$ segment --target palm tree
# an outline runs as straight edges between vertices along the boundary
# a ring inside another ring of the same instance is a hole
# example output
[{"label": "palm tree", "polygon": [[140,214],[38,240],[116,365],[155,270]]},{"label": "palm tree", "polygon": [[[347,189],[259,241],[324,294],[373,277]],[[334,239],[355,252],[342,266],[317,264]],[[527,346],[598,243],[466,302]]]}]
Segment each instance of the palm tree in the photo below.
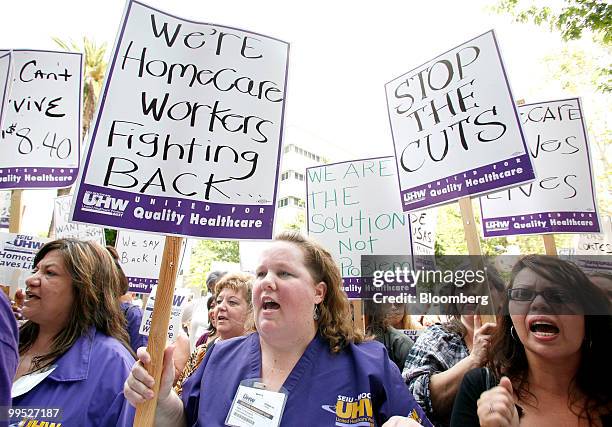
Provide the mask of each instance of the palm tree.
[{"label": "palm tree", "polygon": [[[94,41],[84,36],[82,42],[82,46],[72,41],[66,42],[57,37],[52,37],[55,43],[66,51],[79,52],[84,53],[83,95],[81,140],[84,140],[93,119],[98,98],[102,88],[107,66],[105,56],[107,45],[103,43],[99,45]],[[58,197],[70,194],[71,187],[58,189],[57,194]],[[52,217],[48,235],[54,238],[54,218]]]},{"label": "palm tree", "polygon": [[65,50],[76,52],[82,52],[84,56],[83,97],[82,137],[83,139],[86,135],[94,115],[96,103],[102,87],[107,65],[104,57],[106,52],[106,42],[99,45],[94,41],[84,37],[81,46],[72,41],[66,42],[56,37],[52,37],[55,43]]}]

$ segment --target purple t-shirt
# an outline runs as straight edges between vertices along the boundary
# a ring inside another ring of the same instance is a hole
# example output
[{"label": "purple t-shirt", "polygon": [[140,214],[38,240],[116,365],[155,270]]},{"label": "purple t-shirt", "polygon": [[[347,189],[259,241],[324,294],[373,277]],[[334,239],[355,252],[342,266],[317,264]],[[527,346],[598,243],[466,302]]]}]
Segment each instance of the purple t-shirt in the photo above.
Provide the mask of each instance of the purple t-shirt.
[{"label": "purple t-shirt", "polygon": [[58,366],[50,375],[28,392],[13,399],[13,406],[31,406],[49,408],[61,408],[63,412],[61,426],[106,426],[131,425],[131,416],[127,410],[129,405],[123,395],[123,386],[125,379],[129,376],[134,359],[126,348],[117,340],[91,328],[86,334],[80,337],[70,349],[54,363]]},{"label": "purple t-shirt", "polygon": [[[11,406],[11,392],[12,384],[17,368],[19,360],[18,347],[18,330],[16,321],[8,300],[2,291],[0,291],[0,322],[0,407]],[[5,426],[8,424],[0,420],[0,426]]]},{"label": "purple t-shirt", "polygon": [[[383,345],[375,341],[349,346],[338,354],[331,353],[328,343],[319,335],[311,342],[283,385],[288,395],[280,425],[294,427],[364,425],[380,426],[393,415],[406,416],[410,415],[425,426],[431,426],[424,413],[415,401],[404,382],[396,365],[391,362]],[[222,426],[230,409],[234,396],[241,381],[261,377],[261,353],[258,333],[247,336],[219,342],[208,352],[199,368],[184,385],[182,397],[188,426]]]},{"label": "purple t-shirt", "polygon": [[137,306],[124,301],[120,306],[127,320],[127,329],[130,339],[130,346],[136,354],[137,349],[141,347],[146,347],[148,343],[148,337],[139,333],[140,325],[143,317],[142,310]]}]

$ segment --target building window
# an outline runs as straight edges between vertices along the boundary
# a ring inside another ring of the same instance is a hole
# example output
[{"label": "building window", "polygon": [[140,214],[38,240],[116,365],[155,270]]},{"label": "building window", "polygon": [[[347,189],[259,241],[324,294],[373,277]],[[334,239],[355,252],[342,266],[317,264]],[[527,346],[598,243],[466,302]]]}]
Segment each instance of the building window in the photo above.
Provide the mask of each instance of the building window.
[{"label": "building window", "polygon": [[284,199],[280,199],[278,203],[278,208],[287,206],[289,202],[288,198],[282,198]]}]

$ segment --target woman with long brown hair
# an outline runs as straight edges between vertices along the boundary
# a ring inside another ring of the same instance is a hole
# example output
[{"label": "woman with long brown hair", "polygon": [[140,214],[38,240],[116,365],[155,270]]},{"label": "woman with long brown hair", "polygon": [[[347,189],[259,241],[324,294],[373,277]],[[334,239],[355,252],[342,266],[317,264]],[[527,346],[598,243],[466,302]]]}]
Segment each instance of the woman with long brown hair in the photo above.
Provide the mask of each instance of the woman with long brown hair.
[{"label": "woman with long brown hair", "polygon": [[116,425],[126,406],[122,394],[122,384],[134,361],[128,342],[125,320],[120,312],[117,297],[121,276],[108,250],[96,243],[62,238],[45,244],[35,256],[33,274],[26,281],[26,299],[22,314],[29,320],[21,327],[19,347],[20,361],[12,391],[12,404],[17,407],[62,408],[55,419],[63,425]]},{"label": "woman with long brown hair", "polygon": [[529,426],[590,426],[599,427],[612,425],[612,371],[609,366],[609,342],[612,332],[609,301],[578,267],[571,263],[551,256],[529,255],[519,260],[514,266],[504,305],[504,314],[498,323],[498,329],[492,338],[487,367],[466,373],[455,403],[451,426],[460,427],[487,426],[504,427]]}]

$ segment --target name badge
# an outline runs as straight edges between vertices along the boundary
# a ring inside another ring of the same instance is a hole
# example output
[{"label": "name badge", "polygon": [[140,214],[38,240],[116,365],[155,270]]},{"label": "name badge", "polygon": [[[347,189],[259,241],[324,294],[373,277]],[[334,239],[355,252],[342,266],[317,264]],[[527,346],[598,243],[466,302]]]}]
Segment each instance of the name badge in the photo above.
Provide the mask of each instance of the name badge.
[{"label": "name badge", "polygon": [[238,388],[225,422],[226,426],[239,427],[279,427],[288,394],[283,388],[278,392],[265,390],[265,386],[257,380],[243,380]]}]

